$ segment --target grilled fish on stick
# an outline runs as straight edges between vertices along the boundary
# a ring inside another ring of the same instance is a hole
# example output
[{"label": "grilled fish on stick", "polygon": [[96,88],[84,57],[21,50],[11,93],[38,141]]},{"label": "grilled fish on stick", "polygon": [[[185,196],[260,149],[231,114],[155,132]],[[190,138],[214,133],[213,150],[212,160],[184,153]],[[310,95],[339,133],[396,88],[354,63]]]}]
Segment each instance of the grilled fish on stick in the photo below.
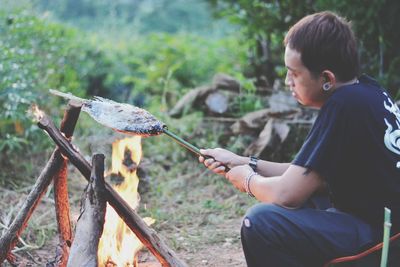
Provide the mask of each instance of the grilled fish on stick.
[{"label": "grilled fish on stick", "polygon": [[133,134],[143,136],[150,136],[162,134],[166,125],[158,120],[146,110],[128,104],[120,103],[104,98],[97,96],[90,100],[77,97],[69,93],[64,93],[56,90],[50,89],[51,93],[71,100],[75,100],[82,103],[82,110],[89,114],[94,119],[101,124],[117,131],[129,134]]}]

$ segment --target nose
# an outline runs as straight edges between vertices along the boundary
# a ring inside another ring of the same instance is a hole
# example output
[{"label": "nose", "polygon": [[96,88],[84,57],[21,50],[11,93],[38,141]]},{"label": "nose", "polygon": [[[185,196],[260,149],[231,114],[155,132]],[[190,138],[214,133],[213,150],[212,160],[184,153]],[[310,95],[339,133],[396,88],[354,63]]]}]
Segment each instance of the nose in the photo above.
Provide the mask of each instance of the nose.
[{"label": "nose", "polygon": [[285,79],[285,85],[290,87],[293,86],[293,82],[291,77],[290,76],[289,71],[287,71]]}]

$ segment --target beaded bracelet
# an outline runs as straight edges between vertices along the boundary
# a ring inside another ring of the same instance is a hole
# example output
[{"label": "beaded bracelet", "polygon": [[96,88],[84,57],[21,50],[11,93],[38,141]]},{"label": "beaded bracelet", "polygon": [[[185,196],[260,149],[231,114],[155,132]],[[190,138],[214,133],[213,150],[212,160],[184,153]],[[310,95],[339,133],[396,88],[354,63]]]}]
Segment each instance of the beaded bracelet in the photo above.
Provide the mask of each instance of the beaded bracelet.
[{"label": "beaded bracelet", "polygon": [[246,192],[248,195],[249,196],[254,198],[255,197],[253,193],[251,192],[250,187],[250,182],[252,177],[258,174],[255,172],[251,172],[245,179],[244,183],[244,187]]}]

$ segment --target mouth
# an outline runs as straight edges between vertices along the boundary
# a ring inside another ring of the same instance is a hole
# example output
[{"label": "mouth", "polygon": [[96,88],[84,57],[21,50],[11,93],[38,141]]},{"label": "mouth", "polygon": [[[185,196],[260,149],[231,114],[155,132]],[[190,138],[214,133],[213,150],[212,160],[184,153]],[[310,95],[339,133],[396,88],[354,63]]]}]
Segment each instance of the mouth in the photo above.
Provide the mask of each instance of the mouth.
[{"label": "mouth", "polygon": [[294,88],[290,88],[290,91],[293,97],[297,98],[297,94],[296,93],[293,89]]}]

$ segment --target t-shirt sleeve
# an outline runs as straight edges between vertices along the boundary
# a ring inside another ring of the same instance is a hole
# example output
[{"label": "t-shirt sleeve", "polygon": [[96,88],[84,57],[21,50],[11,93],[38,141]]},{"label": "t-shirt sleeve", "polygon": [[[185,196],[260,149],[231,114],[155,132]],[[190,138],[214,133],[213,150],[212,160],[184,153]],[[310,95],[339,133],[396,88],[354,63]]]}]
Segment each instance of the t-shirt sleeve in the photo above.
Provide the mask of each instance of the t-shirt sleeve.
[{"label": "t-shirt sleeve", "polygon": [[325,104],[320,111],[318,116],[314,124],[303,145],[298,153],[292,163],[318,172],[322,176],[334,172],[335,164],[339,162],[345,146],[346,138],[346,132],[349,128],[346,123],[351,115],[351,112],[346,112],[346,109],[343,104],[336,101],[330,101]]}]

